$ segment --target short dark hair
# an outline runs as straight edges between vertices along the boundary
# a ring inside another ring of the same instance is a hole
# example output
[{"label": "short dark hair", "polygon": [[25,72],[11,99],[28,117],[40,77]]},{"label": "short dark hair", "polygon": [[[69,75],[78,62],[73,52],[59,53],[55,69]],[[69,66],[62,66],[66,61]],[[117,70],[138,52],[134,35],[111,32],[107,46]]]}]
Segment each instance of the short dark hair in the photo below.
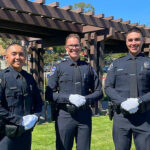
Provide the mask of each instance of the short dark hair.
[{"label": "short dark hair", "polygon": [[66,44],[68,39],[71,38],[77,38],[80,44],[81,40],[78,34],[69,34],[66,38],[65,44]]},{"label": "short dark hair", "polygon": [[136,32],[141,34],[142,38],[143,36],[142,30],[136,27],[132,27],[134,28],[129,29],[126,35],[127,35],[132,32]]},{"label": "short dark hair", "polygon": [[23,46],[20,44],[15,42],[10,44],[9,44],[7,48],[6,49],[6,53],[10,47],[16,45],[20,46],[20,48],[21,46],[26,56],[26,51],[24,47],[25,46]]}]

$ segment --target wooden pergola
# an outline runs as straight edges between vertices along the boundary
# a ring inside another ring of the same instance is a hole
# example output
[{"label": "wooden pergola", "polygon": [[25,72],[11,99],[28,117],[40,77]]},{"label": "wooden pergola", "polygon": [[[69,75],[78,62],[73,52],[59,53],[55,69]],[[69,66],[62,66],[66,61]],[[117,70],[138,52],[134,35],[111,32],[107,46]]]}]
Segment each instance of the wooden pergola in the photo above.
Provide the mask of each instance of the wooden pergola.
[{"label": "wooden pergola", "polygon": [[89,53],[90,62],[100,76],[103,74],[101,69],[104,64],[103,59],[104,53],[116,52],[120,52],[127,51],[125,44],[125,35],[128,30],[134,26],[140,28],[143,32],[145,39],[145,43],[144,52],[150,53],[150,27],[143,25],[139,25],[138,23],[130,24],[130,21],[124,21],[121,19],[114,19],[113,16],[108,17],[104,17],[104,14],[95,15],[91,12],[83,13],[81,9],[77,10],[72,10],[72,6],[59,7],[59,3],[55,2],[47,5],[45,5],[45,0],[36,0],[33,2],[26,0],[0,0],[0,37],[13,38],[11,39],[23,40],[28,43],[28,50],[30,50],[32,58],[32,72],[40,87],[43,87],[44,80],[43,79],[43,71],[44,65],[42,56],[44,52],[43,49],[44,47],[58,45],[63,45],[65,41],[65,37],[70,33],[78,33],[82,38],[81,42],[84,48],[86,48]]}]

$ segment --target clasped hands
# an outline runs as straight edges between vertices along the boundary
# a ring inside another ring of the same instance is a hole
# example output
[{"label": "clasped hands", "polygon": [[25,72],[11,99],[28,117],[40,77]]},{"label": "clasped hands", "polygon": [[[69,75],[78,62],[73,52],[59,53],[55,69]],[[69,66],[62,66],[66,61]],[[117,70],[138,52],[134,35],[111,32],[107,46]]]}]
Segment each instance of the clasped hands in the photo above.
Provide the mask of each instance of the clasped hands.
[{"label": "clasped hands", "polygon": [[73,104],[77,107],[83,106],[86,102],[86,100],[84,96],[77,94],[71,94],[69,97],[70,104],[71,103]]},{"label": "clasped hands", "polygon": [[33,115],[29,115],[23,116],[22,126],[24,126],[25,130],[28,130],[34,127],[34,126],[38,120],[38,117],[36,115],[32,114]]},{"label": "clasped hands", "polygon": [[121,103],[121,108],[130,113],[131,114],[133,114],[137,112],[138,110],[139,105],[138,98],[127,98],[127,100]]}]

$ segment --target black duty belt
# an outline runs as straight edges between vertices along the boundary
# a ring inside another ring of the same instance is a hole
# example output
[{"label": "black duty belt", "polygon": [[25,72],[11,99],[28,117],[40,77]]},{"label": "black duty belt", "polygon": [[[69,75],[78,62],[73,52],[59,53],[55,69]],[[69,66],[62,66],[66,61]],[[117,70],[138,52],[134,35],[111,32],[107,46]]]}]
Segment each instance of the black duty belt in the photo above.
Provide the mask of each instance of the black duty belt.
[{"label": "black duty belt", "polygon": [[70,104],[59,104],[58,107],[58,109],[61,109],[65,111],[70,113],[74,113],[79,110],[85,110],[89,109],[89,106],[88,105],[84,105],[80,107],[79,108],[74,105]]},{"label": "black duty belt", "polygon": [[[150,102],[148,103],[144,103],[140,104],[139,109],[137,112],[138,113],[142,113],[149,112],[150,110]],[[121,109],[120,106],[113,105],[113,109],[116,113],[120,114],[121,113],[125,114],[123,113],[128,114],[129,114],[129,113]]]}]

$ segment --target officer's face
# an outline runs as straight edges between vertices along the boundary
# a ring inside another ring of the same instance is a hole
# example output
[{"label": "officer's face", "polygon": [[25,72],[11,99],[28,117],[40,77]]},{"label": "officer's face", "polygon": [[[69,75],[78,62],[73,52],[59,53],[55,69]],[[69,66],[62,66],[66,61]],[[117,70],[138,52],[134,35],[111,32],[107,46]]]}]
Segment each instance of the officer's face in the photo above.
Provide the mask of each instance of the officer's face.
[{"label": "officer's face", "polygon": [[143,44],[143,39],[141,34],[137,32],[132,32],[128,34],[126,40],[126,44],[129,51],[133,56],[135,56],[141,52],[141,48]]},{"label": "officer's face", "polygon": [[70,38],[66,41],[66,45],[65,48],[69,55],[72,60],[77,61],[78,60],[80,56],[81,48],[79,41],[77,38],[72,37]]},{"label": "officer's face", "polygon": [[21,46],[16,44],[17,45],[14,45],[10,46],[8,50],[7,51],[6,59],[11,67],[13,67],[16,71],[20,72],[22,69],[22,67],[25,63],[25,53]]}]

